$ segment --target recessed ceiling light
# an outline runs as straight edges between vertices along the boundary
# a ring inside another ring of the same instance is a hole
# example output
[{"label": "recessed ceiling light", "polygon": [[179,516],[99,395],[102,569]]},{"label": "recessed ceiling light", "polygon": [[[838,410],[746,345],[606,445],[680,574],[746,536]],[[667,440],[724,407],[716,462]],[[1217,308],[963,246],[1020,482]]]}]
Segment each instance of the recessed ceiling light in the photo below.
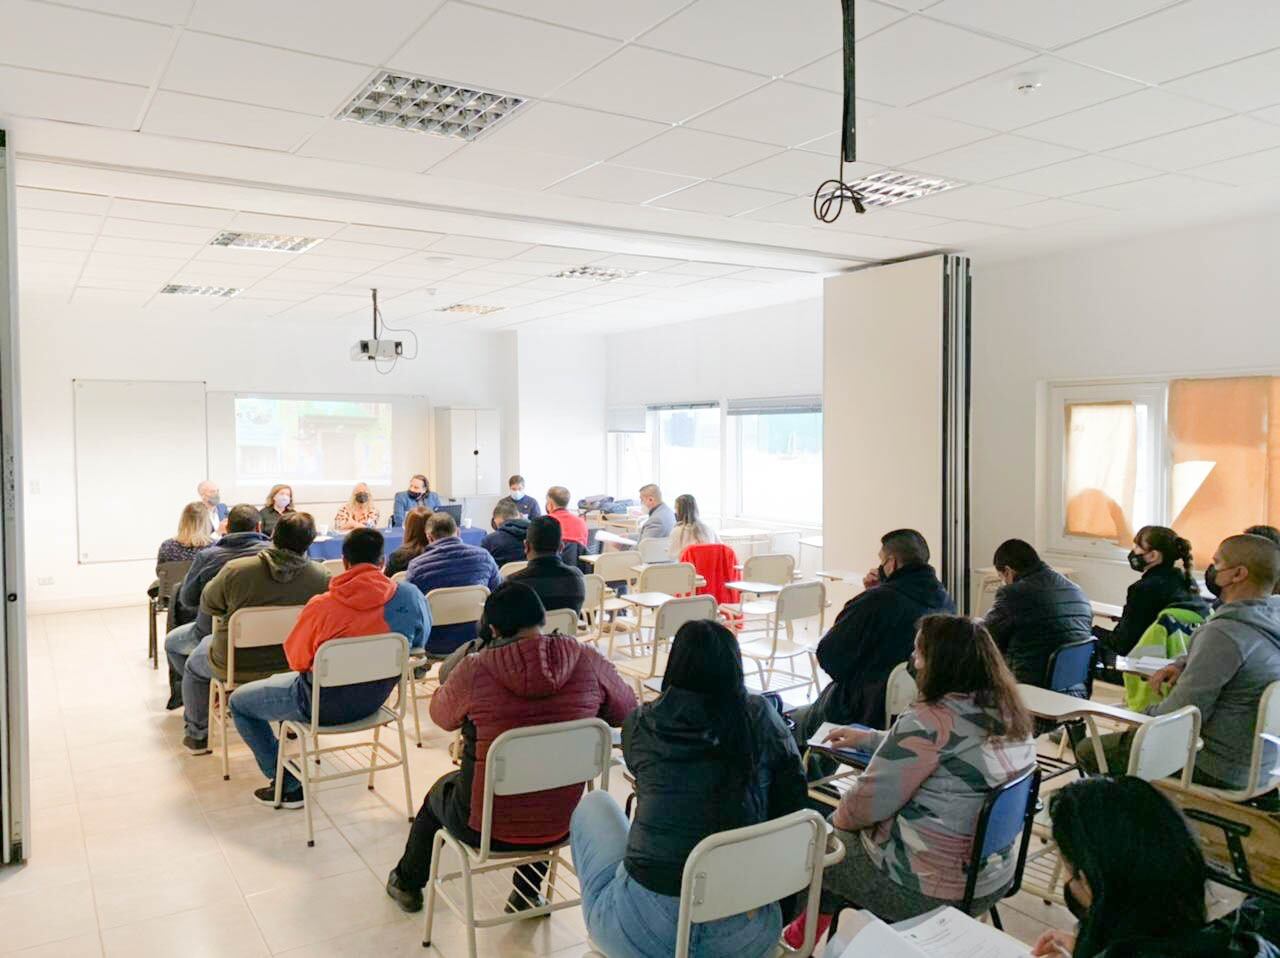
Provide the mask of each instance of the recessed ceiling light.
[{"label": "recessed ceiling light", "polygon": [[338,115],[338,119],[408,130],[470,141],[514,111],[526,101],[522,98],[499,93],[457,86],[431,79],[384,72],[373,79]]},{"label": "recessed ceiling light", "polygon": [[440,308],[436,311],[480,315],[487,315],[501,311],[504,307],[500,306],[462,303],[456,303],[449,306]]},{"label": "recessed ceiling light", "polygon": [[864,207],[885,207],[908,200],[915,199],[957,187],[962,184],[933,177],[889,170],[872,174],[848,183],[848,187],[860,194]]},{"label": "recessed ceiling light", "polygon": [[318,238],[288,235],[222,231],[212,239],[209,245],[269,251],[302,252],[310,249],[322,241]]},{"label": "recessed ceiling light", "polygon": [[614,280],[630,278],[639,275],[641,271],[595,266],[578,266],[552,274],[552,278],[565,279],[587,279],[599,282],[609,282]]},{"label": "recessed ceiling light", "polygon": [[163,287],[159,292],[163,294],[231,298],[242,292],[242,288],[232,288],[228,287],[170,284]]}]

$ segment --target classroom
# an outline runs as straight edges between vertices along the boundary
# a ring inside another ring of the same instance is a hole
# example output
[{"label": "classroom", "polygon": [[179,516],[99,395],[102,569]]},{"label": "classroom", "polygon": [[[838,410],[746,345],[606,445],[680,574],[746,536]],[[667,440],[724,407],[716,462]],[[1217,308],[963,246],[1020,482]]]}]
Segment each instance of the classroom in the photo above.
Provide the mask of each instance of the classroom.
[{"label": "classroom", "polygon": [[444,958],[1176,958],[1280,958],[1280,3],[1261,0],[478,0],[0,0],[0,954],[38,958],[437,956]]}]

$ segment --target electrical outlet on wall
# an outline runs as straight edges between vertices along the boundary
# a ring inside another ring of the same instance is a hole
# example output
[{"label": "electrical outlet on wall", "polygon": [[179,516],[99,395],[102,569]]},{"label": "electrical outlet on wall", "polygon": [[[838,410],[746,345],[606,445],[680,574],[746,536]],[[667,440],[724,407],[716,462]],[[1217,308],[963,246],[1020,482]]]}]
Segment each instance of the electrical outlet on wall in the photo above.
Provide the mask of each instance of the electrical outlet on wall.
[{"label": "electrical outlet on wall", "polygon": [[54,578],[51,576],[42,576],[37,578],[37,586],[50,586],[54,584]]}]

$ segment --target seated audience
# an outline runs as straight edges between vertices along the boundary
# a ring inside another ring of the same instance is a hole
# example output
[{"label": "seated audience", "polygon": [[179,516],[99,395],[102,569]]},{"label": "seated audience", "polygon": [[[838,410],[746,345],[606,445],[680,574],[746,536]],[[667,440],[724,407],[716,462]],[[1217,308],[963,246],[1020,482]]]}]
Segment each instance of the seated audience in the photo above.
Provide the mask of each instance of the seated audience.
[{"label": "seated audience", "polygon": [[433,512],[441,506],[440,496],[430,490],[428,479],[419,473],[410,479],[407,491],[397,492],[394,497],[391,527],[400,527],[404,525],[406,515],[412,508],[425,507]]},{"label": "seated audience", "polygon": [[[1280,529],[1269,525],[1253,525],[1244,530],[1245,534],[1261,536],[1280,546]],[[1213,604],[1215,609],[1220,603],[1219,594],[1207,581],[1205,587],[1214,594],[1215,600]],[[1276,594],[1280,595],[1280,581],[1276,587]]]},{"label": "seated audience", "polygon": [[[636,958],[666,958],[674,953],[682,876],[689,853],[706,836],[780,817],[806,807],[806,790],[796,747],[780,715],[763,697],[746,691],[737,639],[720,623],[702,620],[683,624],[675,635],[659,698],[633,711],[623,723],[622,746],[627,767],[635,778],[635,812],[631,824],[608,791],[587,793],[572,816],[571,842],[575,869],[581,882],[583,916],[591,938],[606,954]],[[773,953],[783,922],[781,908],[776,904],[695,927],[696,954],[709,958],[736,958]]]},{"label": "seated audience", "polygon": [[[842,798],[831,820],[847,852],[842,862],[824,872],[821,914],[829,917],[842,902],[852,903],[891,923],[962,902],[978,817],[989,792],[1035,766],[1031,717],[1020,700],[1014,679],[986,629],[976,620],[950,614],[932,614],[921,620],[913,654],[920,695],[887,732],[838,728],[827,739],[836,747],[873,751],[869,765]],[[984,914],[1003,897],[1013,880],[1020,843],[1016,842],[987,860],[978,875],[971,913]],[[804,938],[802,918],[788,929],[787,940],[794,945]]]},{"label": "seated audience", "polygon": [[566,564],[561,558],[562,538],[561,526],[552,516],[542,516],[530,522],[524,545],[524,554],[528,563],[526,568],[511,575],[508,581],[519,582],[532,588],[547,611],[567,608],[580,613],[585,597],[584,575],[577,567]]},{"label": "seated audience", "polygon": [[1067,879],[1064,890],[1067,906],[1078,922],[1075,934],[1054,930],[1041,934],[1030,954],[1044,958],[1272,958],[1280,952],[1246,927],[1237,928],[1236,915],[1207,925],[1206,898],[1207,871],[1201,843],[1175,805],[1148,782],[1132,777],[1090,777],[1070,783],[1054,794],[1049,803],[1053,834]]},{"label": "seated audience", "polygon": [[265,502],[260,511],[260,518],[262,531],[266,536],[271,536],[279,519],[286,514],[294,513],[292,488],[286,484],[275,484],[269,491]]},{"label": "seated audience", "polygon": [[173,709],[182,706],[182,679],[187,658],[205,636],[213,630],[209,614],[200,612],[200,600],[203,588],[230,559],[255,554],[268,546],[271,541],[260,532],[260,519],[257,507],[241,503],[230,510],[225,523],[226,533],[213,545],[201,551],[192,561],[176,597],[178,614],[175,619],[180,624],[166,635],[164,646],[169,666],[170,697],[165,709]]},{"label": "seated audience", "polygon": [[671,536],[676,522],[676,517],[670,507],[663,502],[661,490],[657,484],[647,484],[638,491],[641,502],[649,516],[640,527],[638,539],[642,540],[652,538],[667,538]]},{"label": "seated audience", "polygon": [[[182,687],[185,729],[184,746],[198,754],[207,753],[209,684],[213,675],[225,680],[229,617],[239,609],[257,606],[302,606],[313,596],[327,591],[329,575],[322,565],[309,559],[306,552],[315,538],[315,524],[309,513],[291,512],[279,516],[269,546],[256,554],[228,560],[203,589],[200,600],[201,615],[218,619],[214,632],[204,637],[186,659]],[[289,669],[281,645],[237,650],[235,678],[238,684],[264,678]]]},{"label": "seated audience", "polygon": [[389,577],[406,570],[410,561],[423,553],[429,545],[427,534],[428,521],[433,513],[428,507],[419,506],[410,510],[403,518],[404,537],[402,545],[391,553],[386,562],[385,574]]},{"label": "seated audience", "polygon": [[1092,638],[1092,606],[1082,590],[1074,583],[1048,566],[1028,542],[1010,538],[996,549],[993,560],[996,572],[1004,584],[996,594],[994,603],[984,618],[984,624],[1004,656],[1018,682],[1046,687],[1048,663],[1053,652],[1063,645]]},{"label": "seated audience", "polygon": [[171,562],[193,561],[198,554],[213,542],[208,522],[208,511],[204,503],[198,501],[187,504],[182,510],[177,531],[175,536],[164,540],[158,548],[156,563],[157,575],[161,564]]},{"label": "seated audience", "polygon": [[225,503],[221,503],[219,486],[207,479],[200,482],[197,487],[197,492],[200,499],[205,505],[208,511],[210,530],[215,535],[219,535],[225,532],[225,525],[229,510]]},{"label": "seated audience", "polygon": [[675,501],[675,525],[670,537],[670,557],[678,560],[683,553],[684,549],[691,545],[712,544],[719,542],[718,534],[707,525],[700,520],[698,507],[693,495],[684,494],[677,497]]},{"label": "seated audience", "polygon": [[[412,649],[422,649],[431,623],[423,595],[408,582],[394,583],[382,573],[384,537],[377,529],[354,529],[346,538],[342,547],[344,572],[330,579],[328,591],[310,598],[282,647],[290,670],[237,687],[229,699],[229,711],[242,738],[249,746],[269,785],[254,791],[256,801],[274,807],[278,743],[271,724],[287,720],[309,722],[313,691],[311,669],[318,648],[331,639],[392,633],[404,635]],[[396,677],[325,689],[320,697],[320,722],[329,726],[364,719],[378,710],[397,683]],[[297,808],[303,803],[301,783],[289,773],[282,789],[282,808]]]},{"label": "seated audience", "polygon": [[[449,513],[433,513],[428,522],[429,549],[409,562],[406,579],[427,596],[433,589],[475,585],[485,586],[492,592],[501,583],[498,568],[491,555],[482,548],[466,544],[459,538],[457,525]],[[472,622],[432,627],[425,649],[431,657],[445,657],[477,633]]]},{"label": "seated audience", "polygon": [[561,525],[563,541],[567,544],[571,542],[576,543],[584,552],[588,546],[588,529],[585,520],[579,515],[568,510],[571,498],[569,490],[562,486],[554,486],[547,489],[546,514],[555,519]]},{"label": "seated audience", "polygon": [[1158,526],[1143,526],[1134,537],[1134,547],[1128,554],[1128,563],[1133,570],[1141,573],[1140,579],[1129,586],[1121,617],[1112,631],[1096,629],[1108,665],[1112,663],[1116,655],[1127,655],[1163,610],[1171,606],[1179,606],[1198,613],[1203,618],[1209,614],[1209,607],[1201,596],[1193,575],[1191,544],[1170,528]]},{"label": "seated audience", "polygon": [[523,561],[525,553],[525,541],[529,526],[529,520],[523,517],[515,505],[506,498],[498,502],[493,511],[491,522],[492,531],[481,541],[481,547],[491,554],[500,567],[508,562]]},{"label": "seated audience", "polygon": [[535,499],[525,493],[525,480],[519,474],[510,476],[508,481],[509,495],[499,500],[499,504],[508,502],[515,506],[521,516],[530,520],[535,519],[542,515],[542,511]]},{"label": "seated audience", "polygon": [[[1242,789],[1247,783],[1255,737],[1257,714],[1262,695],[1269,683],[1280,681],[1280,598],[1272,594],[1280,577],[1280,546],[1258,535],[1235,535],[1221,542],[1205,575],[1219,588],[1223,604],[1196,632],[1189,654],[1151,676],[1148,683],[1154,690],[1172,686],[1166,699],[1147,709],[1148,714],[1163,715],[1192,704],[1200,710],[1202,747],[1197,754],[1193,780],[1214,788]],[[1134,731],[1101,737],[1109,769],[1116,771],[1126,770]],[[1092,748],[1081,748],[1077,757],[1083,769],[1097,770]]]},{"label": "seated audience", "polygon": [[[434,835],[441,827],[472,847],[480,845],[486,757],[491,743],[502,733],[514,728],[595,717],[617,726],[636,705],[634,695],[609,662],[595,650],[570,637],[541,635],[545,614],[535,592],[520,583],[501,586],[486,599],[484,610],[486,629],[481,650],[462,659],[430,699],[430,717],[437,726],[448,731],[463,730],[462,767],[443,776],[430,789],[412,827],[403,856],[388,877],[386,891],[405,911],[420,911],[429,874]],[[491,848],[501,851],[545,848],[562,842],[568,833],[570,817],[583,791],[579,785],[526,795],[498,796],[493,799]],[[532,865],[517,869],[507,910],[520,911],[541,903],[540,888],[546,866]]]},{"label": "seated audience", "polygon": [[372,496],[367,484],[361,482],[354,486],[349,500],[336,511],[333,524],[335,531],[344,532],[359,528],[378,528],[381,523],[380,512],[372,500]]},{"label": "seated audience", "polygon": [[796,736],[801,748],[825,721],[840,724],[857,723],[880,729],[885,722],[885,691],[889,675],[895,667],[911,658],[918,620],[932,612],[955,612],[955,604],[929,564],[930,552],[924,537],[916,530],[902,529],[887,533],[881,540],[879,566],[864,578],[865,591],[847,602],[816,650],[820,666],[833,679],[813,705],[795,711]]}]

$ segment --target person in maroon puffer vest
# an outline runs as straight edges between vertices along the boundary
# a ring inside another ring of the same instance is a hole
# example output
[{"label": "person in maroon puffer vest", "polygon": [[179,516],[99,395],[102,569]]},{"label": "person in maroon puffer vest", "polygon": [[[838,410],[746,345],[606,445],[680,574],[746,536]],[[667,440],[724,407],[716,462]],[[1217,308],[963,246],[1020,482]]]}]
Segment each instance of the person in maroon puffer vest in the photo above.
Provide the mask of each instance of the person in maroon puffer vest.
[{"label": "person in maroon puffer vest", "polygon": [[[440,827],[474,848],[480,846],[486,757],[491,744],[500,734],[514,728],[598,717],[617,727],[637,705],[633,692],[606,658],[573,637],[541,634],[546,612],[536,593],[526,585],[510,581],[487,596],[480,625],[481,648],[477,653],[462,648],[442,669],[442,683],[431,699],[430,717],[443,730],[463,729],[462,767],[441,777],[431,788],[413,824],[403,856],[388,877],[386,891],[405,911],[420,911],[430,870],[433,839]],[[524,795],[494,797],[491,847],[496,851],[536,850],[562,843],[568,835],[570,819],[583,791],[581,784]],[[540,891],[546,864],[521,865],[514,877],[508,911],[526,910],[545,903]]]}]

